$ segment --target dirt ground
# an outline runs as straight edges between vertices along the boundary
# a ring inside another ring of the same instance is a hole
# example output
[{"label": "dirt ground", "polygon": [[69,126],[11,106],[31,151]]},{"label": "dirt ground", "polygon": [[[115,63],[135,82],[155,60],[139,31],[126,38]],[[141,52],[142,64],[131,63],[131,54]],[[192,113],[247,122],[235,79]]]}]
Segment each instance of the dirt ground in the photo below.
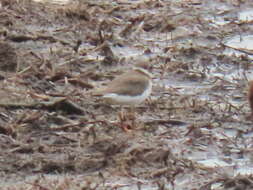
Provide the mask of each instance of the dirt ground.
[{"label": "dirt ground", "polygon": [[[0,189],[20,190],[24,189],[41,190],[96,190],[154,190],[253,190],[253,131],[247,95],[248,81],[252,79],[252,70],[253,48],[241,46],[241,43],[253,44],[253,1],[249,0],[122,0],[87,0],[71,1],[65,4],[38,2],[27,0],[0,0],[0,160]],[[137,125],[133,126],[130,120],[125,121],[130,129],[126,133],[118,124],[119,107],[106,104],[102,99],[91,96],[92,90],[102,86],[138,62],[147,62],[153,65],[154,85],[151,99],[136,108]]]}]

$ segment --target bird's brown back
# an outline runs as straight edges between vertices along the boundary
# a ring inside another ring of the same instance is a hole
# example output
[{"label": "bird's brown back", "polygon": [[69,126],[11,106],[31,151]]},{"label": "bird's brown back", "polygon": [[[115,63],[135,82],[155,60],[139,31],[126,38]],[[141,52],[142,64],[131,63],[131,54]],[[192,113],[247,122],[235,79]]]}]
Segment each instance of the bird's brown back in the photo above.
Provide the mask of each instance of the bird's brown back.
[{"label": "bird's brown back", "polygon": [[113,93],[121,95],[126,95],[133,96],[142,94],[145,90],[149,84],[149,78],[145,75],[144,74],[134,70],[132,71],[130,71],[117,77],[112,81],[111,81],[105,89],[99,90],[98,91],[97,96],[98,94],[103,95]]}]

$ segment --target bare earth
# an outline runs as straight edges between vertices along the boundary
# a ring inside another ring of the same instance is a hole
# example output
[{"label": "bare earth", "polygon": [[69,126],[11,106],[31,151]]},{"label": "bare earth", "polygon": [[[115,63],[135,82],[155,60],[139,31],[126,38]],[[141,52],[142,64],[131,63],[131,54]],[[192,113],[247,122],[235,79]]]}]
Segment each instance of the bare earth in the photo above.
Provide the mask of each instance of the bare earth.
[{"label": "bare earth", "polygon": [[[114,0],[81,0],[61,5],[54,3],[40,3],[28,0],[0,0],[0,178],[0,189],[23,190],[29,189],[36,190],[109,190],[113,189],[126,190],[253,190],[253,129],[247,97],[248,81],[252,79],[252,71],[253,47],[245,47],[240,43],[253,44],[253,0],[145,0]],[[154,86],[151,99],[137,107],[137,125],[133,126],[131,119],[124,121],[129,128],[126,133],[118,124],[119,107],[111,107],[98,98],[92,97],[90,91],[102,86],[138,62],[148,62],[154,66]]]}]

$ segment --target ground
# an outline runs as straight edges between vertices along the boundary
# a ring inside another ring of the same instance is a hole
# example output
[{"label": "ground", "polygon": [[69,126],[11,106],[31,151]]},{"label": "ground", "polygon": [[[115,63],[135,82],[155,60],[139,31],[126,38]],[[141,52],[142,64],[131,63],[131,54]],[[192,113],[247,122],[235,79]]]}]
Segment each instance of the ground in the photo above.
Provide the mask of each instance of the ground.
[{"label": "ground", "polygon": [[[29,0],[0,0],[0,110],[0,189],[76,190],[107,189],[131,190],[150,189],[198,190],[253,189],[253,165],[252,161],[253,135],[251,112],[247,97],[248,83],[252,78],[252,58],[253,6],[252,0],[173,0],[114,0],[87,0],[71,1],[66,4],[61,4],[50,2],[37,2]],[[106,104],[101,98],[92,96],[92,91],[103,86],[118,75],[129,69],[137,62],[147,62],[153,66],[154,84],[152,95],[147,101],[136,108],[137,121],[134,126],[130,120],[123,121],[128,125],[128,131],[124,130],[119,126],[118,119],[119,107]]]}]

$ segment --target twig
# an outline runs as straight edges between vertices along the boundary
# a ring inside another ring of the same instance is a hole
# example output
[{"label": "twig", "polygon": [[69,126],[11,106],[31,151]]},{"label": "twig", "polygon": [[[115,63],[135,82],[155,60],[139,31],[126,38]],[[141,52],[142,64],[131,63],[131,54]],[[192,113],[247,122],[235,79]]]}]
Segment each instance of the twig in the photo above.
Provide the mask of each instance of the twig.
[{"label": "twig", "polygon": [[82,114],[86,113],[85,112],[85,110],[73,102],[72,102],[64,97],[52,97],[48,100],[50,101],[43,101],[37,102],[35,101],[30,103],[24,102],[6,102],[0,101],[0,107],[10,108],[15,109],[20,109],[24,108],[31,109],[42,109],[55,110],[60,109],[58,110],[63,110],[69,113]]},{"label": "twig", "polygon": [[154,124],[159,124],[167,126],[168,125],[186,125],[187,123],[182,121],[176,120],[166,119],[164,120],[160,119],[156,119],[158,120],[153,120],[145,122],[145,124],[151,125]]},{"label": "twig", "polygon": [[223,43],[222,45],[224,46],[238,51],[249,55],[253,55],[253,52],[252,52],[249,50],[244,49],[240,48],[236,48],[225,44]]},{"label": "twig", "polygon": [[96,120],[98,121],[93,121],[81,122],[74,124],[67,124],[62,127],[49,129],[52,131],[63,131],[67,130],[71,128],[78,127],[82,127],[80,126],[91,124],[102,123],[107,125],[109,124],[105,121],[101,120]]}]

